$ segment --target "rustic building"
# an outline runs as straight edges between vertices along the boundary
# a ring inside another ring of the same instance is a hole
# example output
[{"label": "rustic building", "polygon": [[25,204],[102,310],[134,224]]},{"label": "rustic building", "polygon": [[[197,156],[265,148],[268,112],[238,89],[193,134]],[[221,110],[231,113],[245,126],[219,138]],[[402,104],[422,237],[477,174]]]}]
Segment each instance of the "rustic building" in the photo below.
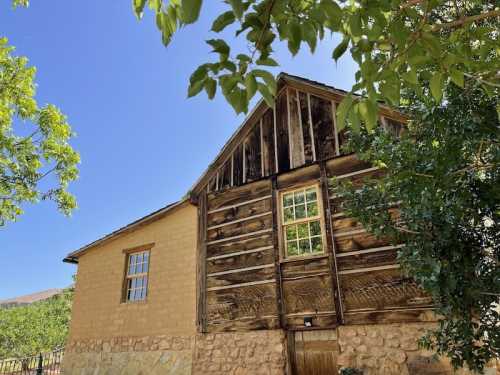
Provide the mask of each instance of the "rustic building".
[{"label": "rustic building", "polygon": [[[402,275],[396,257],[399,245],[376,238],[342,212],[341,199],[330,182],[331,178],[352,180],[354,184],[362,184],[366,176],[379,175],[382,171],[343,153],[342,147],[347,135],[336,128],[335,111],[346,92],[298,77],[282,74],[279,78],[279,90],[274,108],[270,108],[261,100],[192,189],[186,199],[166,207],[68,255],[64,261],[79,263],[72,323],[64,366],[64,374],[335,374],[341,366],[363,369],[365,374],[452,374],[449,363],[417,348],[417,339],[434,324],[433,302],[411,279]],[[404,116],[386,107],[380,106],[380,125],[398,135],[405,121]]]}]

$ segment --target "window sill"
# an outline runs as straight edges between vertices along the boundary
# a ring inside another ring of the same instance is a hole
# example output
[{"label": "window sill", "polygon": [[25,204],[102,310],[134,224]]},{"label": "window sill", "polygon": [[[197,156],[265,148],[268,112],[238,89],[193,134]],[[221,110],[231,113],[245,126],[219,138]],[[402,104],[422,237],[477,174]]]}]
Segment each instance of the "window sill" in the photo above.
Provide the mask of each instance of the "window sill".
[{"label": "window sill", "polygon": [[328,258],[329,256],[328,254],[322,253],[320,254],[308,256],[298,256],[281,259],[280,258],[280,263],[287,263],[300,261],[309,260],[313,260],[317,259]]}]

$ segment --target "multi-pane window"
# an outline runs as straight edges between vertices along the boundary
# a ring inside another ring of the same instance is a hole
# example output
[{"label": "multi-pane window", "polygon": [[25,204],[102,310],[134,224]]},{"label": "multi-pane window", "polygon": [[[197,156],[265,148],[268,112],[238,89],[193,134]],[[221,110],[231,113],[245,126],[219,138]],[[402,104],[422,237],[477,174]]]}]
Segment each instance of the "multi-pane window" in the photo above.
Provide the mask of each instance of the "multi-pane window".
[{"label": "multi-pane window", "polygon": [[281,195],[283,230],[285,249],[285,255],[288,257],[308,255],[312,255],[323,252],[323,241],[318,189],[314,186],[284,193]]},{"label": "multi-pane window", "polygon": [[125,287],[125,301],[128,302],[141,301],[146,299],[147,292],[149,261],[149,251],[142,251],[128,254]]}]

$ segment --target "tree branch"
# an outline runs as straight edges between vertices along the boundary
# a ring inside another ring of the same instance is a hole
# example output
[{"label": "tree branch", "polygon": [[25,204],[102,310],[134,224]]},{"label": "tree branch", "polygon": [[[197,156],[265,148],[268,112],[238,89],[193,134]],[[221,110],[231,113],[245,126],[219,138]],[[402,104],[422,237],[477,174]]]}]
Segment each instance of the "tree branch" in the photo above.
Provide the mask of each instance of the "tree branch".
[{"label": "tree branch", "polygon": [[466,23],[473,22],[489,18],[498,17],[500,16],[500,9],[491,11],[472,16],[465,17],[461,17],[460,19],[450,22],[441,24],[436,24],[432,26],[432,31],[438,31],[445,28],[452,28],[459,27]]}]

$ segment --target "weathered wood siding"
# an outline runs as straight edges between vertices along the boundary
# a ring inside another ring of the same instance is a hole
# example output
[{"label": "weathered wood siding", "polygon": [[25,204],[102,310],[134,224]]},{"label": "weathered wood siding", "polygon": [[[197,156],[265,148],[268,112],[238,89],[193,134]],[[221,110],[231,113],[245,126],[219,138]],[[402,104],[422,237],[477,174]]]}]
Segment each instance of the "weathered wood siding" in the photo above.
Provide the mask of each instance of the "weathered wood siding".
[{"label": "weathered wood siding", "polygon": [[[320,92],[285,86],[277,96],[275,108],[267,108],[251,121],[253,125],[245,130],[238,142],[213,174],[206,181],[200,213],[201,249],[199,271],[205,274],[198,276],[201,289],[198,312],[204,316],[198,318],[202,329],[209,332],[277,328],[296,330],[331,328],[340,324],[419,320],[420,310],[432,307],[432,302],[416,285],[413,281],[402,274],[397,261],[397,252],[401,245],[388,243],[387,239],[374,237],[352,218],[346,217],[342,209],[342,199],[330,179],[350,180],[355,186],[362,186],[366,177],[380,177],[384,172],[358,160],[354,155],[343,155],[341,147],[346,138],[345,131],[339,134],[336,129],[335,110],[338,103]],[[308,258],[285,258],[281,231],[279,194],[282,190],[315,184],[319,188],[324,252]],[[397,122],[381,117],[381,126],[397,135],[401,134],[401,127]],[[397,206],[390,213],[398,216]]]}]

